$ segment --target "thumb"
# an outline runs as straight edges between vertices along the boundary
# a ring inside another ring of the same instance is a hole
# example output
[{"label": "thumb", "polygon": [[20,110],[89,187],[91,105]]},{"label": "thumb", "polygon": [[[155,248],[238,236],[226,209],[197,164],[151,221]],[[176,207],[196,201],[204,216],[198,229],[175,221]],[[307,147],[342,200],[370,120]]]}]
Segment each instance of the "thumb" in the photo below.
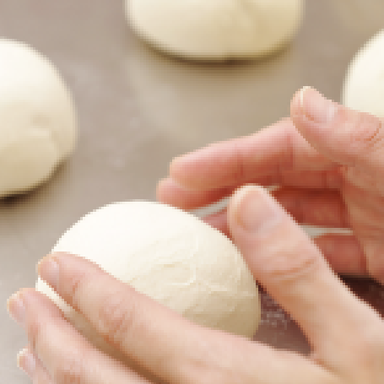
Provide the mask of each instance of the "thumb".
[{"label": "thumb", "polygon": [[384,125],[383,120],[369,114],[349,109],[323,97],[318,91],[309,87],[304,87],[295,94],[291,103],[291,117],[297,129],[308,142],[322,154],[339,164],[349,166],[356,166],[368,172],[384,171]]}]

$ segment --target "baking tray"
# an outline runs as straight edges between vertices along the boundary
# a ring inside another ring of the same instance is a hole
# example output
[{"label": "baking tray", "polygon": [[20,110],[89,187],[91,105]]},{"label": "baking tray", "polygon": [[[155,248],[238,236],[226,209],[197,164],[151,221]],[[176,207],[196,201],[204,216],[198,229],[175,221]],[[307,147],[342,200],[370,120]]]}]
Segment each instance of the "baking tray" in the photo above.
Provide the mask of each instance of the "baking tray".
[{"label": "baking tray", "polygon": [[[56,65],[70,88],[74,97],[79,119],[80,134],[77,149],[71,159],[60,167],[50,181],[28,194],[0,201],[0,361],[0,383],[22,384],[30,382],[16,367],[16,354],[26,343],[25,335],[6,315],[5,302],[8,296],[21,287],[35,285],[35,263],[49,251],[60,235],[83,214],[109,202],[134,199],[154,199],[156,182],[167,174],[168,164],[173,157],[215,141],[252,133],[288,114],[290,97],[302,85],[312,85],[334,100],[339,100],[346,68],[356,51],[367,39],[384,26],[384,2],[380,0],[307,0],[302,28],[293,42],[285,49],[265,59],[213,65],[193,63],[172,58],[155,51],[137,38],[126,25],[122,0],[68,0],[59,2],[47,0],[0,0],[0,35],[28,43],[45,55]],[[263,315],[257,339],[275,346],[308,353],[308,345],[300,330],[290,318],[267,294],[262,293]],[[366,279],[348,279],[347,283],[362,297],[384,313],[384,290],[378,284]]]}]

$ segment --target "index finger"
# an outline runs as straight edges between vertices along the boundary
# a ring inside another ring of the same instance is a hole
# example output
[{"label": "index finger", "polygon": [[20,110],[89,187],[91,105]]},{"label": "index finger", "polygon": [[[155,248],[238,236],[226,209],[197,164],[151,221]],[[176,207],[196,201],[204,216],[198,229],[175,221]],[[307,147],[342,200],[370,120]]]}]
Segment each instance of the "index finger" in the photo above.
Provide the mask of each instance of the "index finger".
[{"label": "index finger", "polygon": [[[196,348],[190,348],[196,339],[196,326],[172,311],[146,296],[136,291],[130,286],[115,279],[104,271],[97,265],[77,256],[63,253],[56,253],[45,258],[40,262],[38,267],[39,275],[70,305],[79,313],[75,314],[81,318],[76,320],[82,329],[87,326],[96,331],[95,337],[102,337],[120,353],[119,360],[125,357],[146,371],[160,377],[171,383],[180,381],[181,372],[184,368],[183,363],[194,359],[188,357],[196,353]],[[96,339],[99,348],[105,347]]]},{"label": "index finger", "polygon": [[174,159],[170,166],[170,176],[178,183],[185,187],[193,189],[215,189],[252,182],[259,176],[278,175],[283,172],[298,171],[321,171],[335,168],[335,163],[319,153],[301,136],[290,119],[285,119],[252,135],[217,143]]},{"label": "index finger", "polygon": [[236,193],[230,203],[228,215],[229,225],[234,241],[241,251],[250,269],[256,278],[292,316],[302,328],[318,355],[325,360],[334,355],[334,351],[339,351],[340,358],[346,361],[350,361],[360,341],[357,336],[365,334],[360,330],[368,324],[376,324],[379,319],[374,311],[355,297],[334,273],[324,259],[319,250],[304,232],[272,197],[260,187],[245,186]]}]

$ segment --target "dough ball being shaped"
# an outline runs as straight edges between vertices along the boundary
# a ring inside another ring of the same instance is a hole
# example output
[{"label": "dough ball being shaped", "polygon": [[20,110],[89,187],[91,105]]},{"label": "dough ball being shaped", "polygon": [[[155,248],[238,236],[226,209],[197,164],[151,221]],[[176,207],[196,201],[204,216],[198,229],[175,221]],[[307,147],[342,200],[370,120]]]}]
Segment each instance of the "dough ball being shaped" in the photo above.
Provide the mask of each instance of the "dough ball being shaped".
[{"label": "dough ball being shaped", "polygon": [[384,29],[370,39],[357,53],[349,65],[344,82],[342,97],[343,104],[348,107],[357,110],[365,112],[384,118]]},{"label": "dough ball being shaped", "polygon": [[166,0],[126,0],[126,13],[129,24],[139,35],[151,44],[164,51],[183,58],[199,60],[221,60],[253,58],[266,55],[282,47],[292,39],[301,24],[304,6],[304,0]]},{"label": "dough ball being shaped", "polygon": [[[79,255],[94,262],[110,274],[196,323],[205,326],[249,337],[254,335],[260,319],[260,306],[257,286],[240,253],[230,240],[221,233],[191,214],[164,204],[142,201],[132,201],[111,204],[98,209],[86,215],[76,223],[60,238],[53,251],[61,251]],[[93,330],[85,318],[70,307],[40,278],[37,282],[37,289],[46,294],[62,309],[66,317],[89,339],[98,347],[110,353],[109,348]]]},{"label": "dough ball being shaped", "polygon": [[30,47],[22,43],[5,39],[0,39],[0,197],[24,192],[37,186],[49,178],[58,164],[72,152],[75,144],[76,134],[76,121],[73,103],[68,90],[56,69],[47,59]]}]

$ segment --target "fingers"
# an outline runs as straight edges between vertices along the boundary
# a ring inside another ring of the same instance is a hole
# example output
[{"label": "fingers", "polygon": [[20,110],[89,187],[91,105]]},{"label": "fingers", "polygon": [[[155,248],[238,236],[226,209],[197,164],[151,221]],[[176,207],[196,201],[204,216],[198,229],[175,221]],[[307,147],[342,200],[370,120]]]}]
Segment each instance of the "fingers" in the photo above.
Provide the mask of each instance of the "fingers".
[{"label": "fingers", "polygon": [[[341,234],[327,234],[314,238],[313,240],[320,250],[333,270],[338,274],[359,277],[367,277],[371,275],[367,267],[367,261],[366,256],[359,243],[355,237]],[[231,238],[231,234],[228,227],[226,215],[226,210],[217,214],[204,218],[207,223],[219,230],[228,237]],[[377,276],[375,277],[379,282],[384,280]]]},{"label": "fingers", "polygon": [[27,347],[20,352],[17,357],[18,366],[35,382],[33,383],[42,384],[54,384],[49,374],[34,352],[29,348]]},{"label": "fingers", "polygon": [[337,228],[350,228],[349,216],[343,200],[339,192],[330,190],[318,189],[280,188],[275,191],[273,195],[284,208],[287,212],[291,214],[298,223]]},{"label": "fingers", "polygon": [[64,300],[78,311],[83,314],[96,331],[134,362],[139,365],[147,371],[159,376],[169,383],[176,383],[185,382],[185,372],[190,370],[189,366],[194,365],[203,358],[202,349],[204,345],[200,335],[201,329],[148,297],[137,292],[131,287],[115,279],[106,273],[97,266],[82,258],[67,254],[58,253],[43,259],[39,266],[39,274]]},{"label": "fingers", "polygon": [[291,116],[296,127],[309,143],[321,153],[336,162],[344,165],[362,167],[367,172],[384,172],[384,125],[382,120],[369,114],[351,110],[336,103],[326,99],[317,91],[309,87],[303,87],[294,97],[291,104]]},{"label": "fingers", "polygon": [[336,234],[327,234],[314,239],[316,244],[333,269],[340,274],[355,276],[368,276],[367,261],[364,252],[356,238],[352,236]]},{"label": "fingers", "polygon": [[[280,188],[273,191],[272,195],[295,220],[297,223],[304,224],[336,228],[350,228],[349,217],[343,200],[338,192],[326,190],[291,188]],[[216,228],[228,236],[230,236],[227,224],[227,214],[225,209],[223,211],[204,217],[204,221]]]},{"label": "fingers", "polygon": [[[275,350],[267,346],[253,342],[245,338],[196,326],[109,276],[95,265],[84,259],[69,254],[57,254],[44,259],[39,266],[39,271],[42,278],[50,283],[67,302],[92,318],[88,318],[96,329],[120,347],[139,365],[144,367],[166,383],[201,383],[224,384],[236,382],[273,384],[277,382],[300,383],[334,383],[333,376],[318,364],[301,356]],[[67,324],[58,324],[64,320],[50,301],[34,290],[23,293],[23,300],[27,305],[29,336],[30,342],[39,357],[44,363],[48,373],[54,378],[60,376],[60,383],[133,383],[140,382],[136,377],[126,376],[126,381],[121,381],[114,371],[105,369],[105,363],[94,349],[88,350],[89,346],[84,346],[85,340],[78,334],[70,334],[74,329]],[[61,361],[61,365],[53,368],[59,352],[68,360]],[[94,370],[93,375],[98,377],[90,378],[89,370]],[[46,312],[50,305],[50,317]],[[60,349],[57,345],[66,344]],[[115,370],[121,369],[119,364]]]},{"label": "fingers", "polygon": [[221,211],[207,216],[202,218],[206,223],[217,229],[223,233],[225,235],[230,238],[232,236],[231,235],[229,231],[227,220],[227,209],[225,209]]},{"label": "fingers", "polygon": [[[233,240],[241,251],[255,277],[297,321],[323,360],[334,350],[338,350],[340,345],[349,343],[350,336],[358,331],[368,319],[376,318],[376,313],[353,296],[332,271],[315,245],[267,192],[259,187],[248,186],[239,190],[234,196],[229,206],[228,218]],[[354,346],[353,340],[341,353],[350,354]]]},{"label": "fingers", "polygon": [[273,174],[266,169],[263,174],[255,175],[250,179],[244,179],[243,183],[231,185],[222,188],[212,189],[192,189],[182,186],[170,177],[164,179],[160,181],[157,187],[157,199],[164,203],[188,210],[199,208],[203,206],[215,203],[223,198],[228,197],[238,188],[244,184],[256,184],[266,186],[270,186],[281,185],[286,187],[310,189],[337,189],[341,186],[340,175],[340,170],[336,168],[323,171],[306,171],[282,169],[275,169]]},{"label": "fingers", "polygon": [[[20,325],[24,327],[28,335],[29,345],[28,349],[22,351],[18,358],[19,364],[35,383],[42,384],[70,383],[87,384],[103,384],[107,382],[113,382],[117,384],[130,382],[135,383],[148,383],[148,381],[126,367],[95,349],[65,320],[60,311],[48,298],[32,289],[25,289],[12,296],[8,303],[8,308],[11,315]],[[92,365],[87,363],[93,361]]]},{"label": "fingers", "polygon": [[[297,222],[301,224],[308,224],[328,227],[343,228],[349,228],[348,220],[346,218],[344,210],[344,205],[338,193],[334,192],[321,191],[288,189],[282,188],[272,193],[272,195],[293,218]],[[340,274],[355,276],[368,276],[367,262],[365,254],[356,237],[343,234],[327,234],[315,238],[314,241],[334,271]],[[231,237],[227,220],[227,209],[203,218],[207,223],[219,230],[227,236]]]},{"label": "fingers", "polygon": [[176,183],[173,179],[169,178],[161,180],[158,184],[156,194],[158,200],[186,210],[198,208],[215,202],[231,194],[232,190],[231,188],[223,188],[208,190],[193,190],[185,188]]},{"label": "fingers", "polygon": [[[290,172],[331,170],[335,169],[335,163],[317,152],[298,132],[291,120],[286,119],[250,136],[218,143],[174,159],[170,166],[170,176],[180,185],[186,188],[202,190],[215,189],[231,186],[237,186],[257,180],[261,178],[286,179],[285,174]],[[329,182],[338,187],[337,173]]]}]

